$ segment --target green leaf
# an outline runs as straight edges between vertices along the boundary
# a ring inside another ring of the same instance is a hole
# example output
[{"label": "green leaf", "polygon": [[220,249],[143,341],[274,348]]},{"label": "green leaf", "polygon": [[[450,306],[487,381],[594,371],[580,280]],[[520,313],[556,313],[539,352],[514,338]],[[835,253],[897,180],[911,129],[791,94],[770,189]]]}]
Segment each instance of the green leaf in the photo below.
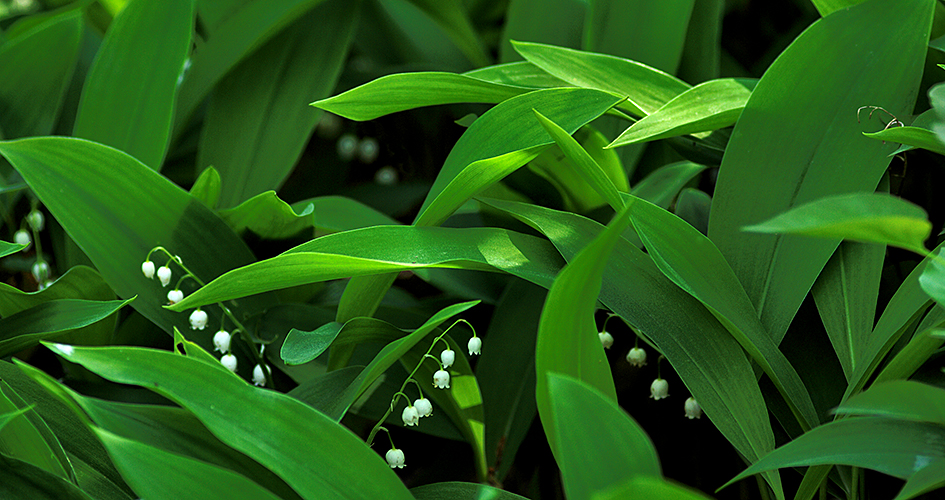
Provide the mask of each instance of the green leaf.
[{"label": "green leaf", "polygon": [[938,425],[876,417],[863,417],[839,420],[817,427],[767,455],[727,483],[723,487],[758,472],[786,467],[831,464],[839,464],[867,468],[903,479],[908,477],[931,462],[945,459],[945,453],[939,444],[945,437],[945,431]]},{"label": "green leaf", "polygon": [[79,53],[82,30],[81,11],[71,10],[48,19],[0,45],[0,67],[9,69],[0,73],[0,129],[3,137],[14,138],[48,134],[52,132],[59,115],[65,93],[71,80]]},{"label": "green leaf", "polygon": [[531,92],[505,101],[486,112],[469,127],[454,146],[429,192],[415,221],[418,226],[435,226],[446,220],[455,210],[478,192],[501,179],[536,156],[553,141],[535,119],[532,110],[537,110],[570,134],[617,104],[621,99],[605,92],[587,89],[549,89]]},{"label": "green leaf", "polygon": [[[59,345],[49,345],[58,354],[114,382],[143,386],[167,397],[191,412],[221,441],[252,458],[278,475],[303,497],[334,498],[410,498],[409,493],[389,467],[357,437],[327,417],[292,398],[270,390],[256,388],[199,360],[163,351],[137,348],[87,348]],[[266,426],[257,425],[259,414],[266,415]],[[344,450],[344,460],[339,460],[338,450]]]},{"label": "green leaf", "polygon": [[[774,339],[779,343],[810,288],[836,248],[837,241],[818,241],[790,235],[761,235],[743,232],[743,227],[765,221],[796,206],[833,195],[874,191],[889,163],[888,155],[896,146],[880,144],[861,135],[871,125],[856,122],[856,109],[866,104],[880,105],[895,115],[904,116],[912,110],[923,68],[934,3],[926,0],[872,0],[841,11],[812,23],[772,64],[759,81],[736,124],[722,162],[713,199],[708,234],[728,260]],[[892,24],[900,35],[883,43],[865,42]]]},{"label": "green leaf", "polygon": [[0,241],[0,258],[17,253],[18,252],[27,247],[27,245],[22,245],[8,242],[4,241]]},{"label": "green leaf", "polygon": [[377,226],[324,236],[297,247],[279,256],[231,271],[194,292],[168,309],[181,310],[286,287],[354,276],[363,276],[395,271],[433,267],[474,270],[503,271],[547,287],[561,266],[560,256],[545,240],[498,228],[422,228],[410,226]]},{"label": "green leaf", "polygon": [[313,227],[315,220],[313,213],[316,207],[312,204],[307,205],[300,213],[296,213],[286,202],[282,201],[274,191],[267,191],[251,198],[232,208],[219,211],[219,216],[238,234],[242,234],[249,230],[263,238],[270,239],[281,239],[290,237],[298,234],[304,230]]},{"label": "green leaf", "polygon": [[688,161],[682,161],[665,165],[655,170],[634,186],[630,193],[634,196],[648,201],[664,209],[668,209],[672,201],[683,187],[708,167]]},{"label": "green leaf", "polygon": [[702,303],[728,329],[754,362],[760,366],[775,385],[803,429],[807,430],[820,423],[820,419],[801,378],[762,325],[750,300],[723,256],[711,241],[691,226],[672,214],[643,200],[637,199],[631,203],[631,216],[634,228],[646,246],[647,252],[657,266],[670,280]]},{"label": "green leaf", "polygon": [[838,407],[835,412],[842,415],[866,415],[945,425],[945,390],[915,381],[905,380],[898,380],[873,385],[866,391],[849,398]]},{"label": "green leaf", "polygon": [[886,246],[843,241],[815,283],[811,291],[824,326],[848,382],[849,382],[859,364],[863,362],[860,356],[869,339],[874,323],[881,276]]},{"label": "green leaf", "polygon": [[194,183],[189,192],[193,197],[199,200],[206,206],[211,209],[215,209],[218,202],[221,190],[221,178],[218,171],[214,167],[210,166],[203,170]]},{"label": "green leaf", "polygon": [[549,44],[576,49],[580,47],[582,26],[587,8],[585,3],[572,0],[510,0],[505,15],[505,22],[500,36],[499,61],[505,63],[520,59],[513,46],[513,40],[524,40]]},{"label": "green leaf", "polygon": [[657,110],[633,124],[612,142],[608,147],[614,147],[695,133],[715,130],[733,125],[742,111],[757,81],[750,79],[737,79],[727,78],[705,82],[683,92]]},{"label": "green leaf", "polygon": [[93,500],[90,496],[81,489],[63,478],[23,461],[0,454],[0,496],[7,498],[38,500]]},{"label": "green leaf", "polygon": [[306,207],[310,204],[314,205],[315,228],[319,231],[326,233],[332,233],[379,225],[398,225],[397,221],[389,216],[355,200],[340,196],[324,196],[298,202],[293,205],[294,210],[301,211],[301,207]]},{"label": "green leaf", "polygon": [[17,417],[24,414],[32,409],[31,407],[27,407],[11,411],[5,412],[0,415],[0,432],[2,432],[3,427],[8,423]]},{"label": "green leaf", "polygon": [[0,380],[0,412],[7,413],[23,410],[23,418],[13,419],[7,422],[0,431],[0,456],[15,458],[40,468],[49,473],[70,481],[75,481],[75,473],[59,441],[39,415],[5,381]]},{"label": "green leaf", "polygon": [[835,11],[842,9],[861,3],[866,0],[811,0],[811,2],[822,16],[825,17]]},{"label": "green leaf", "polygon": [[677,74],[683,81],[702,82],[719,77],[721,62],[721,33],[725,8],[725,0],[698,0],[693,3],[692,12],[688,26],[682,55]]},{"label": "green leaf", "polygon": [[[648,256],[625,240],[619,240],[603,277],[600,299],[602,303],[640,331],[655,344],[677,372],[712,422],[738,451],[752,462],[774,448],[774,437],[770,426],[768,410],[762,398],[755,375],[741,347],[703,305],[664,276]],[[603,230],[600,224],[576,215],[535,206],[494,200],[482,200],[492,206],[507,212],[546,235],[567,259],[571,259]],[[780,496],[781,489],[779,475],[773,474],[765,477]]]},{"label": "green leaf", "polygon": [[41,341],[55,338],[59,333],[84,327],[106,318],[134,300],[133,297],[124,301],[97,301],[66,299],[49,301],[4,318],[0,320],[0,356],[6,356],[37,344]]},{"label": "green leaf", "polygon": [[174,336],[174,351],[181,354],[200,359],[220,369],[229,371],[214,356],[202,348],[197,344],[186,339],[175,326],[173,330]]},{"label": "green leaf", "polygon": [[237,65],[216,86],[208,107],[198,149],[197,165],[214,165],[224,179],[220,200],[221,207],[233,207],[264,191],[278,189],[295,166],[319,119],[322,114],[303,105],[307,101],[329,95],[333,90],[347,56],[360,9],[360,2],[334,2],[320,4],[290,25]]},{"label": "green leaf", "polygon": [[[592,89],[597,89],[626,97],[628,102],[622,102],[618,107],[640,116],[645,116],[654,112],[678,95],[689,89],[689,85],[668,74],[639,62],[612,56],[534,43],[514,42],[515,49],[530,62],[553,76],[577,86]],[[560,120],[549,116],[560,125]]]},{"label": "green leaf", "polygon": [[616,211],[620,211],[623,207],[624,203],[614,183],[589,153],[569,134],[555,123],[536,110],[533,110],[538,120],[558,146],[571,162],[583,180],[588,184]]},{"label": "green leaf", "polygon": [[185,74],[179,90],[175,116],[174,137],[178,137],[194,112],[203,100],[222,78],[242,60],[264,44],[287,26],[324,0],[249,0],[244,2],[222,19],[213,30],[213,36],[195,50],[191,58],[192,64]]},{"label": "green leaf", "polygon": [[515,84],[494,83],[475,77],[451,73],[435,72],[417,72],[389,75],[376,79],[335,96],[311,103],[310,105],[352,120],[361,121],[370,120],[393,113],[425,106],[459,103],[497,103],[532,90]]},{"label": "green leaf", "polygon": [[96,432],[129,485],[142,497],[157,499],[176,499],[189,497],[207,499],[270,499],[275,500],[279,498],[268,490],[243,476],[222,468],[194,459],[164,451],[158,448],[120,437],[105,430],[95,428]]},{"label": "green leaf", "polygon": [[[364,322],[362,320],[373,318],[355,318],[343,324],[335,322],[326,323],[314,331],[308,332],[293,328],[286,336],[280,351],[280,358],[288,365],[295,365],[307,363],[320,355],[330,347],[345,326],[351,324],[353,329],[357,327],[354,322]],[[380,323],[387,323],[377,320]]]},{"label": "green leaf", "polygon": [[541,89],[559,87],[573,87],[573,85],[553,76],[527,61],[515,62],[495,65],[468,71],[464,75],[489,82],[516,87],[524,87],[530,89]]},{"label": "green leaf", "polygon": [[547,374],[556,373],[572,376],[596,389],[612,401],[616,401],[616,391],[609,364],[600,342],[594,318],[606,263],[623,231],[629,224],[629,207],[621,210],[609,226],[580,251],[558,275],[549,290],[541,316],[535,351],[537,408],[550,446],[561,465],[566,451],[558,446],[560,424],[556,420],[556,409]]},{"label": "green leaf", "polygon": [[941,155],[945,155],[945,145],[933,131],[924,128],[912,126],[905,127],[891,127],[877,132],[871,133],[864,132],[863,135],[870,138],[891,143],[897,143],[902,145],[922,148],[937,153]]},{"label": "green leaf", "polygon": [[[47,137],[1,142],[0,151],[21,174],[43,203],[94,264],[119,297],[139,296],[132,307],[169,333],[177,325],[181,330],[189,329],[188,317],[161,309],[166,301],[166,291],[156,281],[145,278],[140,271],[142,263],[152,248],[160,244],[181,258],[198,278],[208,281],[228,270],[253,261],[252,253],[224,222],[201,202],[133,158],[117,150],[81,139]],[[238,305],[245,311],[267,307],[273,303],[274,297],[262,296]],[[192,280],[182,283],[182,290],[187,292]],[[172,267],[173,274],[179,275],[181,269]],[[211,345],[209,336],[202,345]],[[208,314],[219,317],[212,309]],[[167,262],[159,259],[157,266]]]},{"label": "green leaf", "polygon": [[410,491],[417,500],[439,500],[443,499],[460,500],[526,500],[526,498],[486,484],[458,482],[440,482],[412,488]]},{"label": "green leaf", "polygon": [[86,78],[73,131],[74,136],[98,142],[121,150],[155,170],[160,170],[169,142],[178,82],[190,50],[194,21],[194,0],[172,0],[157,2],[146,0],[133,0],[122,10],[111,24]]},{"label": "green leaf", "polygon": [[490,59],[478,35],[467,14],[465,4],[459,0],[409,0],[416,6],[432,18],[446,33],[467,58],[476,66],[486,66]]},{"label": "green leaf", "polygon": [[590,498],[630,477],[641,476],[662,477],[659,460],[654,446],[645,432],[616,402],[591,386],[575,378],[548,371],[546,375],[552,411],[551,419],[558,452],[557,456],[566,496],[570,498]]},{"label": "green leaf", "polygon": [[708,500],[710,497],[697,490],[691,489],[662,478],[651,476],[636,476],[619,483],[615,486],[599,492],[592,496],[592,500],[617,500],[629,498],[658,498],[664,500]]},{"label": "green leaf", "polygon": [[761,223],[745,227],[746,231],[769,234],[788,234],[886,244],[925,254],[924,241],[930,236],[931,226],[924,209],[902,199],[884,193],[855,193],[826,197],[794,207],[786,212]]}]

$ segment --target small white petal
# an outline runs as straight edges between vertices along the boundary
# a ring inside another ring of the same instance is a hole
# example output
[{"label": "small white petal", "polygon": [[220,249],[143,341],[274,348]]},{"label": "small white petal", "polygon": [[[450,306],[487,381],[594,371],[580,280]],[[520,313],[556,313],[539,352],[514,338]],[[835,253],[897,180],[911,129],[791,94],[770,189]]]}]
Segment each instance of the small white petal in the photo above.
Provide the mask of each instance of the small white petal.
[{"label": "small white petal", "polygon": [[225,354],[221,359],[221,363],[230,371],[235,373],[237,369],[237,359],[234,355],[230,354]]},{"label": "small white petal", "polygon": [[49,269],[49,265],[44,261],[37,261],[32,267],[31,271],[34,278],[38,283],[43,283],[48,278],[50,270]]},{"label": "small white petal", "polygon": [[145,261],[142,265],[142,271],[145,277],[149,279],[153,278],[155,271],[155,266],[153,262],[149,261]]},{"label": "small white petal", "polygon": [[441,361],[444,368],[448,368],[454,363],[455,359],[455,352],[448,348],[446,350],[442,351],[441,356]]},{"label": "small white petal", "polygon": [[166,266],[163,266],[157,270],[157,275],[163,287],[167,287],[170,282],[172,275],[170,268]]},{"label": "small white petal", "polygon": [[438,370],[434,375],[434,386],[441,389],[446,389],[450,388],[450,375],[448,371],[442,370]]},{"label": "small white petal", "polygon": [[206,326],[208,321],[208,317],[207,313],[197,308],[190,316],[190,324],[192,329],[197,330],[203,330]]},{"label": "small white petal", "polygon": [[480,338],[475,336],[469,339],[468,345],[469,355],[481,355],[481,350],[482,342]]},{"label": "small white petal", "polygon": [[257,364],[254,369],[253,374],[253,381],[254,385],[259,386],[265,386],[266,382],[266,379],[263,367],[259,364]]},{"label": "small white petal", "polygon": [[36,231],[42,231],[44,227],[44,215],[39,210],[33,210],[27,215],[26,219],[29,225]]},{"label": "small white petal", "polygon": [[405,459],[403,451],[399,449],[390,449],[386,454],[386,459],[388,463],[391,468],[405,468]]},{"label": "small white petal", "polygon": [[599,338],[602,345],[605,349],[609,349],[614,343],[614,339],[609,332],[604,331],[599,333]]}]

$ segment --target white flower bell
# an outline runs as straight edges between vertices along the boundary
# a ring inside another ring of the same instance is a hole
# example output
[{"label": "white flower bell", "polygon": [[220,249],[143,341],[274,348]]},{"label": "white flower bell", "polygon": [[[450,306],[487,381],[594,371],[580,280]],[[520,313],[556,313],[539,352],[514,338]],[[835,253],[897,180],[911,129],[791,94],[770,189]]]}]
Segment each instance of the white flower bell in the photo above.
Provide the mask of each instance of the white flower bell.
[{"label": "white flower bell", "polygon": [[598,333],[599,338],[602,345],[605,349],[609,349],[614,343],[614,338],[609,332],[603,331]]},{"label": "white flower bell", "polygon": [[203,330],[207,326],[208,320],[208,314],[200,309],[197,309],[191,314],[189,319],[190,321],[191,329],[196,330]]},{"label": "white flower bell", "polygon": [[32,267],[31,271],[33,276],[38,283],[42,283],[48,279],[50,270],[49,265],[44,261],[37,261]]},{"label": "white flower bell", "polygon": [[402,418],[405,426],[417,426],[419,419],[419,413],[416,407],[411,405],[409,405],[403,409]]},{"label": "white flower bell", "polygon": [[631,366],[640,367],[644,366],[646,362],[647,355],[645,350],[638,347],[634,347],[627,353],[626,359],[630,364]]},{"label": "white flower bell", "polygon": [[659,400],[665,398],[669,396],[668,391],[668,382],[664,379],[658,378],[653,381],[650,388],[651,392],[651,397],[655,400]]},{"label": "white flower bell", "polygon": [[227,332],[221,328],[218,332],[216,332],[213,338],[214,350],[225,354],[229,351],[230,347],[231,339],[231,335]]},{"label": "white flower bell", "polygon": [[230,371],[235,373],[237,369],[237,358],[232,354],[225,354],[221,359],[221,363]]},{"label": "white flower bell", "polygon": [[26,216],[26,220],[33,230],[38,232],[43,230],[44,226],[44,215],[39,211],[34,209]]},{"label": "white flower bell", "polygon": [[168,300],[171,305],[175,304],[179,302],[183,299],[184,295],[182,291],[176,289],[168,292],[167,296]]},{"label": "white flower bell", "polygon": [[149,260],[142,263],[142,272],[146,278],[150,279],[154,277],[155,271],[155,264]]},{"label": "white flower bell", "polygon": [[429,399],[425,398],[421,398],[414,401],[414,406],[419,414],[420,417],[427,417],[432,415],[433,408],[431,403]]},{"label": "white flower bell", "polygon": [[481,355],[482,340],[478,337],[475,336],[469,339],[468,346],[469,355]]},{"label": "white flower bell", "polygon": [[167,287],[170,282],[172,275],[170,268],[166,266],[161,266],[157,271],[157,275],[163,287]]},{"label": "white flower bell", "polygon": [[434,386],[441,389],[446,389],[450,388],[450,375],[448,371],[442,370],[438,370],[434,375]]},{"label": "white flower bell", "polygon": [[446,350],[442,351],[441,356],[441,361],[444,368],[448,368],[454,363],[455,359],[455,352],[448,348]]},{"label": "white flower bell", "polygon": [[266,383],[266,379],[264,369],[261,364],[257,364],[254,368],[253,373],[253,378],[252,378],[254,385],[264,387]]},{"label": "white flower bell", "polygon": [[685,402],[684,406],[685,412],[685,416],[689,419],[700,419],[702,414],[702,410],[699,404],[693,397],[689,397]]},{"label": "white flower bell", "polygon": [[403,451],[399,449],[390,449],[386,454],[386,458],[387,462],[391,468],[405,468],[405,457]]},{"label": "white flower bell", "polygon": [[22,229],[15,232],[14,237],[14,242],[21,245],[25,246],[23,250],[26,251],[26,246],[30,246],[31,240],[30,233]]}]

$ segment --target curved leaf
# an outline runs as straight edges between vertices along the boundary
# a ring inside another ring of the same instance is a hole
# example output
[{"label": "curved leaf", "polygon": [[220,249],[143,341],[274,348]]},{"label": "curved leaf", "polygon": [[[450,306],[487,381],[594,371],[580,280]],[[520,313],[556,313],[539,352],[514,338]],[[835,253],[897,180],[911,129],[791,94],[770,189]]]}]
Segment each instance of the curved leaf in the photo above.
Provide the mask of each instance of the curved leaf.
[{"label": "curved leaf", "polygon": [[7,498],[28,498],[32,500],[93,500],[90,496],[78,487],[62,478],[28,463],[0,454],[0,496]]},{"label": "curved leaf", "polygon": [[135,299],[133,298],[123,301],[97,301],[66,299],[48,301],[4,318],[0,322],[0,356],[6,356],[39,343],[40,341],[55,338],[59,333],[84,327],[106,318]]},{"label": "curved leaf", "polygon": [[312,228],[314,224],[314,204],[309,204],[301,212],[297,213],[273,191],[268,191],[255,196],[232,208],[219,211],[219,215],[236,233],[241,234],[247,231],[251,231],[261,237],[269,239],[278,239],[285,238],[295,235],[308,228]]},{"label": "curved leaf", "polygon": [[915,381],[905,380],[897,380],[874,385],[864,392],[851,397],[840,405],[835,412],[839,414],[852,415],[868,415],[945,425],[945,390]]},{"label": "curved leaf", "polygon": [[896,143],[906,146],[919,147],[937,153],[941,155],[945,155],[945,145],[933,131],[924,128],[912,126],[904,127],[892,127],[873,133],[862,133],[867,137],[885,142]]}]

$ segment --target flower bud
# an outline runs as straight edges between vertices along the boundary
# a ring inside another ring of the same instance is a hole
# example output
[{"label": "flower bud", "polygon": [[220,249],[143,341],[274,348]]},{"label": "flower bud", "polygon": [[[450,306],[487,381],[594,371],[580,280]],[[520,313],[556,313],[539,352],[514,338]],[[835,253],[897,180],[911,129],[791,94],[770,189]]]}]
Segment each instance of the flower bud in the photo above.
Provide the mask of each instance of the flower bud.
[{"label": "flower bud", "polygon": [[168,292],[167,296],[168,300],[171,305],[175,304],[179,302],[183,299],[184,295],[182,291],[176,289]]},{"label": "flower bud", "polygon": [[446,350],[442,351],[441,356],[441,361],[444,368],[448,368],[454,363],[455,359],[455,352],[448,348]]},{"label": "flower bud", "polygon": [[32,210],[26,217],[27,222],[33,230],[38,232],[43,230],[44,226],[44,216],[41,211],[36,210]]},{"label": "flower bud", "polygon": [[28,231],[22,229],[15,232],[14,237],[14,242],[21,245],[24,245],[23,252],[30,245],[31,241],[31,237]]},{"label": "flower bud", "polygon": [[208,314],[200,309],[197,309],[191,314],[189,319],[190,321],[191,329],[196,330],[203,330],[206,326],[208,322]]},{"label": "flower bud", "polygon": [[613,345],[614,339],[610,333],[605,331],[601,331],[603,332],[599,332],[599,338],[602,345],[605,349],[609,349]]},{"label": "flower bud", "polygon": [[646,365],[646,351],[643,349],[638,347],[634,347],[627,353],[626,359],[630,364],[632,366],[640,367]]},{"label": "flower bud", "polygon": [[142,272],[146,278],[150,279],[154,277],[155,271],[155,267],[154,263],[148,260],[142,263]]},{"label": "flower bud", "polygon": [[48,279],[50,270],[48,264],[44,261],[36,261],[32,267],[31,271],[33,276],[38,283],[42,283]]},{"label": "flower bud", "polygon": [[418,412],[420,417],[427,417],[432,415],[433,408],[431,403],[429,399],[425,398],[420,398],[422,399],[418,399],[414,402],[414,406]]},{"label": "flower bud", "polygon": [[409,405],[403,409],[402,418],[405,426],[417,426],[419,419],[419,414],[418,410],[413,406]]},{"label": "flower bud", "polygon": [[157,271],[157,275],[163,287],[167,287],[170,282],[172,275],[170,268],[166,266],[161,266]]},{"label": "flower bud", "polygon": [[651,385],[651,397],[655,400],[659,400],[665,398],[669,396],[668,391],[668,382],[664,379],[658,378],[653,381]]},{"label": "flower bud", "polygon": [[697,402],[693,397],[689,397],[685,402],[684,406],[685,412],[685,416],[689,419],[700,419],[702,414],[702,410]]},{"label": "flower bud", "polygon": [[399,449],[390,449],[386,454],[386,458],[387,462],[391,468],[405,468],[405,457],[403,451]]},{"label": "flower bud", "polygon": [[253,381],[254,385],[262,387],[266,385],[266,379],[263,366],[261,364],[257,364],[254,368],[253,373]]},{"label": "flower bud", "polygon": [[442,370],[438,370],[434,375],[434,386],[441,389],[446,389],[450,388],[450,375],[448,371]]},{"label": "flower bud", "polygon": [[230,371],[235,373],[237,369],[237,359],[234,355],[230,354],[225,354],[221,359],[221,363]]},{"label": "flower bud", "polygon": [[482,340],[478,337],[475,336],[469,339],[468,345],[469,355],[480,355],[481,353]]},{"label": "flower bud", "polygon": [[214,350],[225,354],[229,351],[230,347],[231,339],[231,335],[227,332],[221,328],[221,330],[215,333],[213,338]]}]

